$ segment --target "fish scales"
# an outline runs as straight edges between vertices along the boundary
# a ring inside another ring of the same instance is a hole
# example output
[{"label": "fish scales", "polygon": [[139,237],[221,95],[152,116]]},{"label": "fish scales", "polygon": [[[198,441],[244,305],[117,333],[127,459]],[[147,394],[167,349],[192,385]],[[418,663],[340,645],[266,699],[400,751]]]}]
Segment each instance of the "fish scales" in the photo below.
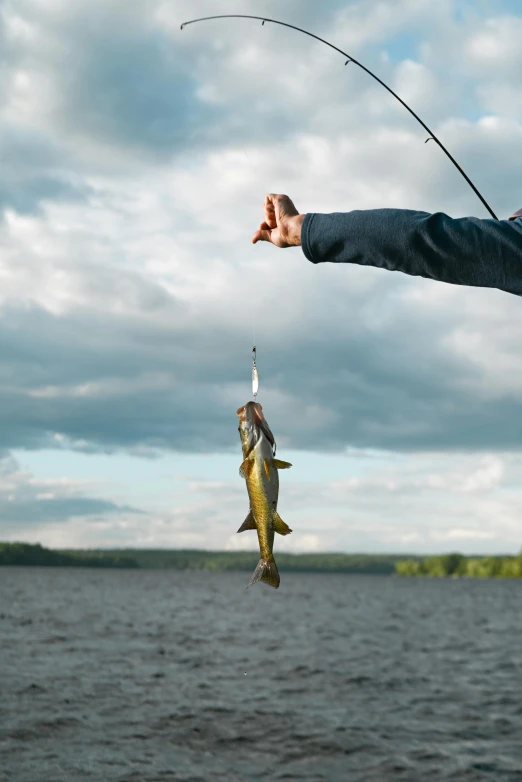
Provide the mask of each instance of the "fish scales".
[{"label": "fish scales", "polygon": [[275,458],[276,445],[274,437],[263,414],[261,404],[249,401],[244,407],[238,409],[239,427],[244,459],[239,471],[246,482],[250,505],[250,510],[238,533],[251,529],[257,530],[261,558],[248,586],[260,580],[278,589],[280,580],[273,554],[274,532],[284,535],[291,533],[290,529],[280,517],[277,511],[279,488],[278,470],[289,468],[291,464]]},{"label": "fish scales", "polygon": [[277,470],[273,465],[273,458],[272,449],[262,432],[254,451],[254,462],[247,481],[247,490],[249,495],[250,503],[256,524],[261,556],[266,559],[272,553],[274,536],[273,510],[277,505],[278,490],[279,480]]}]

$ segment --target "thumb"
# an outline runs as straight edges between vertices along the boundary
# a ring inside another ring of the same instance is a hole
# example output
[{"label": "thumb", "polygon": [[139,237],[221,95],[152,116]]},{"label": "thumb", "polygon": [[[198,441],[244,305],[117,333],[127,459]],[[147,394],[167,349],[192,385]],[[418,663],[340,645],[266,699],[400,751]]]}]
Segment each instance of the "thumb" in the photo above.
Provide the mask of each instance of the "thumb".
[{"label": "thumb", "polygon": [[271,242],[271,237],[272,229],[269,228],[267,223],[261,223],[259,229],[252,235],[252,240],[253,245],[259,241],[264,241]]}]

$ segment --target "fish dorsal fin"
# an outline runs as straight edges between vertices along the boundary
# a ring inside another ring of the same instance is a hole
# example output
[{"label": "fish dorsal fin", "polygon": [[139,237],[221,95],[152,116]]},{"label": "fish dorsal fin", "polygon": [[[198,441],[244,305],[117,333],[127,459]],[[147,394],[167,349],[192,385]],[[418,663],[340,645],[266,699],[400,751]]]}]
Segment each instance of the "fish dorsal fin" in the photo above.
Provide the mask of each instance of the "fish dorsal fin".
[{"label": "fish dorsal fin", "polygon": [[278,469],[287,469],[291,467],[292,465],[291,463],[274,458],[273,461],[273,465]]},{"label": "fish dorsal fin", "polygon": [[246,480],[249,476],[254,464],[253,460],[252,460],[248,456],[242,463],[239,469],[239,474]]},{"label": "fish dorsal fin", "polygon": [[248,530],[257,529],[256,523],[251,508],[245,520],[237,532],[239,533]]},{"label": "fish dorsal fin", "polygon": [[273,510],[273,524],[275,532],[281,535],[289,535],[292,531],[287,524],[283,521],[279,515],[276,510]]}]

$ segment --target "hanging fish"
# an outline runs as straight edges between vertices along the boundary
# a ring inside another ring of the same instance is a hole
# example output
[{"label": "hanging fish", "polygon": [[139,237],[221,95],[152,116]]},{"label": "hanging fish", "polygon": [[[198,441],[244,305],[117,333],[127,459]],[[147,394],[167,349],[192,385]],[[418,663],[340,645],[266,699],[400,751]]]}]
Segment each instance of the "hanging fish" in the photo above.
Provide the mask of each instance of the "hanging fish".
[{"label": "hanging fish", "polygon": [[278,470],[290,468],[292,464],[275,458],[276,446],[274,437],[263,414],[261,405],[250,400],[246,405],[238,409],[239,429],[244,459],[239,470],[241,476],[245,479],[250,502],[250,511],[238,532],[253,529],[257,529],[261,558],[248,585],[254,584],[260,580],[275,588],[279,587],[280,579],[273,553],[274,532],[285,536],[292,531],[277,513],[279,486]]}]

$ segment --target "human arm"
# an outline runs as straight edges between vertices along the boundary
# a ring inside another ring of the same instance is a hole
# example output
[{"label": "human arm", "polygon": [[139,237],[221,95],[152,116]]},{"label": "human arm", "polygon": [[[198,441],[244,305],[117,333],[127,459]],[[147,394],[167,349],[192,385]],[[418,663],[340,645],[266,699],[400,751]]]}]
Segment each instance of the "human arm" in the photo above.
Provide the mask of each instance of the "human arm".
[{"label": "human arm", "polygon": [[522,295],[522,220],[508,221],[469,217],[453,219],[442,213],[429,213],[398,209],[380,209],[334,214],[307,214],[302,224],[301,243],[305,256],[313,263],[325,262],[353,263],[378,267],[455,284],[470,286],[491,287]]},{"label": "human arm", "polygon": [[[301,244],[305,256],[313,263],[329,262],[368,265],[461,285],[498,288],[522,296],[522,217],[508,221],[469,217],[453,219],[442,213],[432,214],[404,209],[381,209],[329,214],[300,214],[287,196],[270,196],[265,201],[265,222],[252,240],[272,241],[271,235],[275,233],[278,241],[285,232],[286,213],[294,220],[294,233],[287,236],[295,244]],[[277,246],[293,246],[290,242]],[[284,204],[284,210],[279,209],[279,203]]]}]

